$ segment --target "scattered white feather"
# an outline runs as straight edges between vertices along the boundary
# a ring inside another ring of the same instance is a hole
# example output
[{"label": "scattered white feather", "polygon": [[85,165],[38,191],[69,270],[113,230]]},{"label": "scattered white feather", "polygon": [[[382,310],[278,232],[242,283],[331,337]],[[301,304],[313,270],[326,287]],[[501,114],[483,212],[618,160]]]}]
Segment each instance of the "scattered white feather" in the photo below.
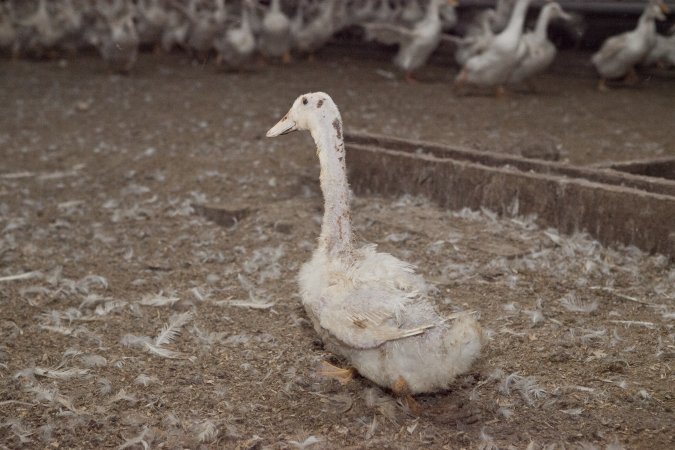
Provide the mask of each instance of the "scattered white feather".
[{"label": "scattered white feather", "polygon": [[138,385],[147,386],[158,381],[156,377],[143,374],[140,374],[135,378],[134,383]]},{"label": "scattered white feather", "polygon": [[187,311],[182,313],[173,315],[170,318],[168,323],[164,325],[161,331],[156,338],[154,342],[155,346],[162,346],[170,343],[181,333],[181,328],[191,320],[193,316],[192,311]]},{"label": "scattered white feather", "polygon": [[562,410],[560,411],[571,416],[579,416],[583,413],[584,409],[582,408],[574,408],[570,409]]},{"label": "scattered white feather", "polygon": [[125,334],[120,340],[121,344],[128,347],[144,347],[146,343],[151,343],[152,339],[147,336],[138,336],[131,334]]},{"label": "scattered white feather", "polygon": [[598,308],[598,304],[596,300],[590,301],[585,301],[577,298],[576,293],[568,293],[562,298],[560,300],[561,305],[570,311],[575,312],[589,313],[594,311]]},{"label": "scattered white feather", "polygon": [[158,294],[150,294],[143,297],[139,302],[141,305],[148,306],[160,307],[167,306],[172,306],[180,300],[180,298],[173,296],[165,296],[162,291]]},{"label": "scattered white feather", "polygon": [[148,441],[152,442],[153,432],[146,425],[139,435],[135,437],[131,438],[125,440],[124,444],[117,447],[118,450],[122,450],[139,445],[141,445],[144,450],[147,450],[151,447]]},{"label": "scattered white feather", "polygon": [[308,437],[304,440],[302,442],[293,440],[294,441],[288,441],[288,443],[291,447],[296,449],[303,450],[308,449],[323,441],[320,438],[312,435]]},{"label": "scattered white feather", "polygon": [[494,438],[488,434],[484,428],[482,428],[479,436],[480,440],[480,444],[478,446],[478,450],[499,450],[498,446],[494,443]]},{"label": "scattered white feather", "polygon": [[32,384],[25,387],[26,391],[33,394],[38,402],[45,402],[57,405],[62,406],[77,414],[80,412],[73,405],[72,401],[67,397],[59,393],[58,389],[54,387],[50,389],[37,384]]},{"label": "scattered white feather", "polygon": [[38,271],[32,271],[30,272],[0,277],[0,282],[5,282],[23,280],[41,277],[42,273]]},{"label": "scattered white feather", "polygon": [[102,395],[107,395],[111,393],[112,391],[112,385],[110,381],[106,378],[101,377],[97,379],[97,383],[99,384],[99,393]]},{"label": "scattered white feather", "polygon": [[74,378],[80,378],[84,377],[88,374],[89,370],[87,369],[72,368],[63,370],[55,369],[45,369],[40,367],[36,367],[33,369],[35,375],[48,378],[60,380],[68,380]]},{"label": "scattered white feather", "polygon": [[114,311],[122,308],[128,304],[126,301],[118,300],[111,300],[97,306],[95,310],[95,315],[102,316],[107,315]]},{"label": "scattered white feather", "polygon": [[105,277],[97,275],[88,275],[77,281],[76,286],[78,290],[84,293],[88,293],[90,288],[94,287],[98,287],[104,290],[107,290],[109,285],[107,280]]},{"label": "scattered white feather", "polygon": [[207,419],[201,422],[196,423],[192,428],[194,434],[197,441],[201,443],[208,442],[212,442],[217,436],[219,431],[216,425],[213,421]]},{"label": "scattered white feather", "polygon": [[179,352],[164,348],[165,347],[158,346],[150,342],[144,342],[143,348],[150,353],[164,358],[173,359],[178,359],[183,357],[183,354]]},{"label": "scattered white feather", "polygon": [[134,404],[137,402],[137,398],[131,394],[127,394],[126,390],[124,389],[120,389],[114,396],[110,398],[108,402],[111,403],[115,403],[123,401],[125,401],[129,403]]},{"label": "scattered white feather", "polygon": [[229,306],[246,308],[263,310],[272,308],[277,302],[267,302],[259,300],[253,300],[249,301],[243,300],[223,300],[215,302],[216,305],[221,306]]},{"label": "scattered white feather", "polygon": [[162,424],[164,428],[170,428],[177,427],[181,422],[179,418],[174,413],[170,412],[166,414],[162,420]]},{"label": "scattered white feather", "polygon": [[26,426],[18,419],[11,418],[6,421],[1,423],[0,422],[0,427],[9,427],[16,437],[19,439],[20,443],[25,444],[32,442],[31,438],[29,437],[35,433]]},{"label": "scattered white feather", "polygon": [[631,326],[636,326],[645,327],[651,329],[657,328],[656,327],[655,323],[644,321],[622,320],[611,320],[608,322],[625,325],[627,328]]},{"label": "scattered white feather", "polygon": [[86,367],[103,367],[107,365],[107,359],[102,356],[93,354],[81,355],[80,359]]},{"label": "scattered white feather", "polygon": [[534,377],[525,377],[521,376],[516,373],[513,373],[505,377],[500,388],[500,392],[504,394],[509,395],[512,389],[517,390],[523,399],[529,404],[534,404],[536,400],[540,399],[546,396],[547,392],[542,388],[538,386]]}]

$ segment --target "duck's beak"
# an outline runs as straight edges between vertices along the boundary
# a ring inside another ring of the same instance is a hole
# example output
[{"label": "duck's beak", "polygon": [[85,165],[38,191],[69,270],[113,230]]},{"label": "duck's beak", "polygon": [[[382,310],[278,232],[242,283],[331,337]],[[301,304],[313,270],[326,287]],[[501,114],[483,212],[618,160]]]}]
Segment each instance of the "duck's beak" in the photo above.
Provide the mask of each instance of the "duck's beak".
[{"label": "duck's beak", "polygon": [[665,2],[661,2],[659,5],[660,8],[664,15],[669,13],[669,9]]},{"label": "duck's beak", "polygon": [[297,130],[296,123],[286,115],[274,126],[266,133],[266,137],[274,137],[287,134]]},{"label": "duck's beak", "polygon": [[455,7],[458,6],[459,2],[458,0],[447,0],[448,5]]},{"label": "duck's beak", "polygon": [[568,21],[572,21],[573,20],[573,16],[563,11],[559,13],[559,17],[564,20]]}]

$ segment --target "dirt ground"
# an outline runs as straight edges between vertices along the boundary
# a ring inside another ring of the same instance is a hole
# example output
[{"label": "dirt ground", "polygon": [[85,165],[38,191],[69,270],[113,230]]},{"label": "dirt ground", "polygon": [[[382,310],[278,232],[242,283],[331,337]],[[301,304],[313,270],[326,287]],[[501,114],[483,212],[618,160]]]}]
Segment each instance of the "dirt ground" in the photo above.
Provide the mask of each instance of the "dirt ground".
[{"label": "dirt ground", "polygon": [[[572,164],[591,164],[675,154],[675,80],[672,74],[652,74],[639,86],[600,94],[583,59],[569,56],[537,82],[537,92],[515,92],[501,99],[483,95],[456,96],[449,85],[455,71],[437,63],[420,74],[421,82],[411,86],[395,78],[386,57],[329,50],[315,62],[299,61],[288,67],[266,67],[239,74],[216,73],[212,65],[191,65],[181,56],[143,56],[131,77],[109,75],[99,58],[85,56],[66,62],[0,61],[0,437],[0,446],[8,448],[482,448],[624,448],[667,449],[675,443],[675,398],[672,367],[675,354],[675,268],[664,256],[649,256],[633,248],[605,248],[584,235],[566,236],[538,227],[534,217],[497,217],[489,211],[443,211],[421,198],[357,197],[353,213],[358,238],[413,263],[436,287],[432,297],[443,315],[460,310],[476,310],[489,339],[480,361],[445,393],[418,396],[422,414],[414,415],[387,393],[359,376],[346,387],[317,375],[316,367],[323,359],[343,364],[322,348],[300,305],[294,276],[315,247],[322,211],[317,162],[310,136],[298,133],[273,140],[263,137],[301,92],[325,90],[341,108],[346,128],[510,153],[532,143],[549,142]],[[222,227],[197,213],[193,204],[218,203],[236,212],[236,224]]]}]

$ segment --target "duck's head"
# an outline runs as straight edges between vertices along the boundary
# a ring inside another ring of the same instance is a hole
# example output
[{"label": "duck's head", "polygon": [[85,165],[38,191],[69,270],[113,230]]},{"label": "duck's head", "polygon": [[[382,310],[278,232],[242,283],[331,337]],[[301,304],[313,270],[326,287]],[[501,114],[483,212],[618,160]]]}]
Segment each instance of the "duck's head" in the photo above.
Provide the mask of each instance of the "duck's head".
[{"label": "duck's head", "polygon": [[559,4],[555,2],[550,2],[545,7],[550,9],[551,13],[551,17],[570,21],[572,20],[572,16],[564,11]]},{"label": "duck's head", "polygon": [[649,11],[651,16],[657,20],[662,21],[666,19],[666,15],[669,11],[668,7],[663,0],[651,0],[649,6]]},{"label": "duck's head", "polygon": [[274,137],[300,130],[318,130],[324,124],[335,126],[336,119],[341,127],[341,121],[339,112],[337,107],[329,95],[322,92],[315,92],[301,95],[294,102],[291,108],[281,120],[266,133],[266,137]]}]

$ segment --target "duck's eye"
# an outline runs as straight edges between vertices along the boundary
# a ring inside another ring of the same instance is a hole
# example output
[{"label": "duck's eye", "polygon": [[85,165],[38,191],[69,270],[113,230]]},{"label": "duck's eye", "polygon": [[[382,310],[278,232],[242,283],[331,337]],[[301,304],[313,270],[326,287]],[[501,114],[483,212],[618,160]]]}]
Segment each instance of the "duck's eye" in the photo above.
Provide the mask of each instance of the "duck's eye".
[{"label": "duck's eye", "polygon": [[303,98],[302,101],[303,105],[307,105],[308,103],[308,102],[307,98]]}]

